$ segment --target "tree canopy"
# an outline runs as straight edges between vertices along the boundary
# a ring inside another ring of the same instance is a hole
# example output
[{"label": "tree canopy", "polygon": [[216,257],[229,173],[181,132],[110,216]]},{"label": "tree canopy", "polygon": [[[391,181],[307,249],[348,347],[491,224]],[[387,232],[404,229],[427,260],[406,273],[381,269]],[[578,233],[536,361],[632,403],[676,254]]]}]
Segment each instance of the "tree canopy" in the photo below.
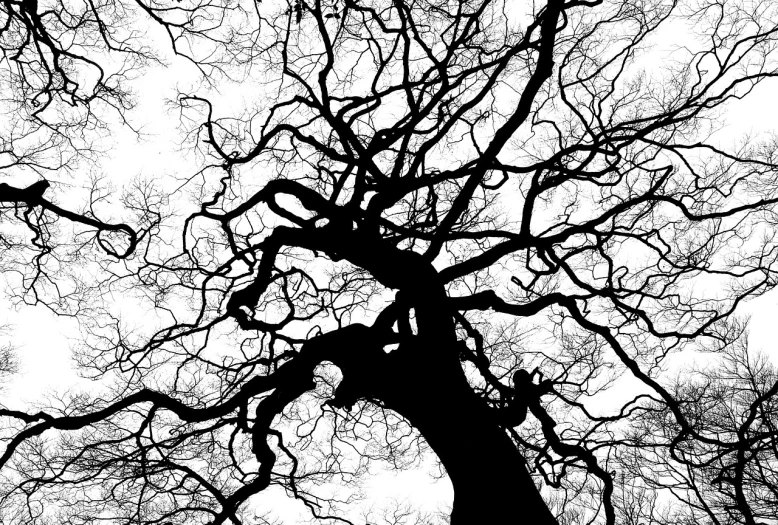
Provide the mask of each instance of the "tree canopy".
[{"label": "tree canopy", "polygon": [[[742,303],[772,290],[778,281],[778,141],[774,135],[731,136],[723,126],[728,112],[778,75],[778,4],[748,0],[292,0],[3,0],[0,4],[0,264],[8,296],[19,308],[45,308],[78,324],[81,334],[73,352],[80,373],[94,385],[33,407],[0,406],[0,518],[3,523],[128,524],[269,523],[273,516],[251,502],[268,489],[303,503],[315,523],[716,524],[778,524],[778,370],[767,356],[749,348]],[[358,517],[359,483],[378,468],[415,469],[431,456],[454,487],[453,507],[443,516],[423,514],[403,506]],[[136,139],[147,152],[159,137],[144,131],[148,121],[167,122],[178,150],[151,174],[109,161]],[[137,109],[150,99],[167,100],[167,112],[151,115]],[[17,357],[3,345],[0,374],[13,374]]]}]

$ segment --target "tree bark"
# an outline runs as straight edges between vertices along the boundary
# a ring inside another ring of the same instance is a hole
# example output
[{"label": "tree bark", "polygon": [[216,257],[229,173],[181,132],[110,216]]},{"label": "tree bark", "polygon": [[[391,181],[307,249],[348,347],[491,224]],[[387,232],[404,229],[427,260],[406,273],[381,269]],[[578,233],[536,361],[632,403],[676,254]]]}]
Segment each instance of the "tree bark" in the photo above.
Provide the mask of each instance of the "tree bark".
[{"label": "tree bark", "polygon": [[408,377],[406,368],[402,395],[396,395],[398,384],[392,393],[387,392],[387,405],[408,419],[427,441],[445,468],[454,488],[454,500],[451,521],[452,525],[510,524],[557,525],[556,520],[541,497],[525,465],[525,460],[493,416],[488,407],[471,389],[460,367],[456,364],[443,371],[439,366],[433,373],[423,373],[424,366],[415,368],[420,377]]}]

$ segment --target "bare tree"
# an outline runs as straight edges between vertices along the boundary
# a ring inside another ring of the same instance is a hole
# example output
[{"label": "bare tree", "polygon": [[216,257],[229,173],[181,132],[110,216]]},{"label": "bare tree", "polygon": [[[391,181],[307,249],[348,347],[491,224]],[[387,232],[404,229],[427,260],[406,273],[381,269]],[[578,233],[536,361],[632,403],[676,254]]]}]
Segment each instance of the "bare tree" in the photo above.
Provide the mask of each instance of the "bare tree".
[{"label": "bare tree", "polygon": [[[272,523],[253,506],[254,497],[275,489],[303,502],[318,521],[355,523],[356,484],[377,464],[396,469],[413,468],[432,452],[455,488],[451,523],[714,523],[773,524],[778,516],[776,402],[778,376],[769,361],[749,354],[737,306],[777,285],[778,140],[771,136],[726,143],[717,132],[725,110],[777,74],[778,12],[770,1],[554,0],[539,4],[493,0],[372,0],[265,2],[227,0],[22,2],[0,5],[3,105],[10,122],[2,131],[2,262],[13,298],[77,318],[84,335],[76,356],[81,372],[99,382],[94,393],[68,394],[37,411],[4,408],[0,518],[9,523]],[[132,130],[133,82],[146,69],[168,62],[195,65],[203,82],[174,96],[186,161],[200,168],[175,174],[177,180],[137,181],[116,195],[96,176],[104,135],[123,126]],[[432,523],[439,518],[400,505],[362,515],[388,523]],[[81,209],[58,204],[52,174],[86,184]],[[679,359],[702,354],[709,364],[679,376]],[[231,90],[243,90],[245,107],[229,97]]]}]

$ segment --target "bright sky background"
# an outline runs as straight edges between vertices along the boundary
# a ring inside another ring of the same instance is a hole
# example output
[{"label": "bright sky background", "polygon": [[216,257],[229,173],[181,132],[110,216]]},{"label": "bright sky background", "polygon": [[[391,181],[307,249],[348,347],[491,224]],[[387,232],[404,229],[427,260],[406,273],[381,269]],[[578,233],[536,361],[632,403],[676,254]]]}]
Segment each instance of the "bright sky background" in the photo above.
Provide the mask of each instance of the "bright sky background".
[{"label": "bright sky background", "polygon": [[[57,317],[42,307],[26,307],[18,311],[4,297],[0,301],[0,323],[10,324],[11,330],[5,335],[16,347],[21,370],[0,391],[0,402],[12,409],[33,405],[44,396],[70,389],[89,389],[89,383],[77,376],[71,357],[71,346],[78,338],[78,329],[73,320]],[[171,69],[153,68],[135,83],[138,92],[155,93],[159,96],[141,98],[138,108],[132,114],[132,121],[143,128],[146,138],[140,141],[128,132],[118,132],[114,146],[104,160],[102,168],[118,186],[137,175],[151,176],[188,175],[185,162],[177,151],[176,118],[163,116],[167,110],[163,99],[176,96],[173,90],[176,81],[184,85],[195,80],[193,66],[178,63]],[[433,511],[451,500],[452,492],[447,480],[436,482],[427,474],[435,469],[431,464],[415,472],[384,474],[371,479],[364,489],[379,500],[390,496]],[[732,105],[725,116],[725,125],[718,136],[722,144],[748,133],[756,135],[778,129],[778,108],[774,96],[778,83],[760,85],[746,100]],[[767,353],[778,364],[778,348],[775,343],[775,325],[778,312],[778,289],[760,298],[746,303],[741,310],[742,315],[751,315],[750,341],[753,349]],[[307,517],[300,506],[279,510],[279,515]],[[258,498],[275,500],[276,496],[271,493]]]}]

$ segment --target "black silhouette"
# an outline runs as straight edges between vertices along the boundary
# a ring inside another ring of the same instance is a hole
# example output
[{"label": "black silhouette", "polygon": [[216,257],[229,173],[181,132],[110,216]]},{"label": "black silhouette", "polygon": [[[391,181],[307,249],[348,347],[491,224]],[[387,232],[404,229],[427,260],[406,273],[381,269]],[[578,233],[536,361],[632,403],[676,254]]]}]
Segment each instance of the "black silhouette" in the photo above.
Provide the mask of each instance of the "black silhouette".
[{"label": "black silhouette", "polygon": [[0,183],[0,202],[12,202],[32,204],[38,203],[42,198],[44,193],[50,186],[49,182],[45,180],[41,180],[25,188],[15,188],[10,186],[6,183]]},{"label": "black silhouette", "polygon": [[[0,102],[6,121],[0,128],[0,265],[14,304],[43,307],[79,322],[82,336],[74,352],[80,373],[95,380],[94,392],[70,393],[32,410],[0,406],[0,519],[4,523],[128,524],[271,523],[271,511],[255,508],[253,497],[274,486],[304,504],[319,523],[355,523],[354,488],[376,463],[394,469],[413,468],[431,449],[454,488],[453,508],[446,516],[416,514],[404,504],[365,512],[362,522],[482,524],[774,524],[778,511],[778,373],[770,359],[748,348],[741,306],[778,284],[778,142],[771,134],[733,143],[718,124],[732,102],[760,96],[755,87],[776,80],[775,6],[737,1],[674,2],[397,0],[259,3],[253,0],[49,2],[7,0],[0,5]],[[135,132],[135,89],[141,96],[174,98],[180,120],[182,163],[112,189],[99,175],[111,129]],[[144,85],[142,71],[168,65],[200,72],[189,92]],[[13,347],[1,347],[0,374],[16,370]],[[230,95],[231,89],[244,89],[245,103]],[[670,33],[690,35],[675,46]]]},{"label": "black silhouette", "polygon": [[540,403],[540,398],[545,394],[549,394],[553,393],[552,381],[541,381],[540,384],[534,384],[533,377],[540,372],[536,368],[531,374],[523,369],[517,370],[513,375],[513,395],[504,413],[503,419],[505,425],[512,427],[521,425],[526,418],[529,408],[542,421],[547,418],[551,428],[557,425],[555,421],[544,411]]}]

